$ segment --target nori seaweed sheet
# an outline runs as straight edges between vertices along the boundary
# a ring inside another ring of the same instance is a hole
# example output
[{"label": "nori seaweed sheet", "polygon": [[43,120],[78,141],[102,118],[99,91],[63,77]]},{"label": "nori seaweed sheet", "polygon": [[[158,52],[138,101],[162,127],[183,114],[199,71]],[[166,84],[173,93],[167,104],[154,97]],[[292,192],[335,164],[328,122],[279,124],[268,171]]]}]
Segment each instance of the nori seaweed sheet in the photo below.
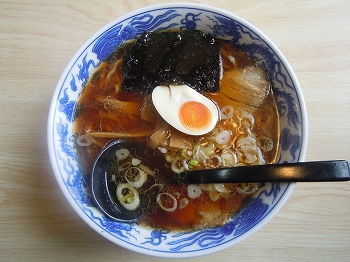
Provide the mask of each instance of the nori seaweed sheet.
[{"label": "nori seaweed sheet", "polygon": [[156,32],[144,32],[131,46],[123,56],[122,79],[122,85],[121,90],[125,92],[133,92],[150,93],[157,85],[182,84],[188,85],[200,93],[207,92],[219,92],[220,64],[220,42],[211,36],[197,30],[185,30],[177,32],[172,31]]}]

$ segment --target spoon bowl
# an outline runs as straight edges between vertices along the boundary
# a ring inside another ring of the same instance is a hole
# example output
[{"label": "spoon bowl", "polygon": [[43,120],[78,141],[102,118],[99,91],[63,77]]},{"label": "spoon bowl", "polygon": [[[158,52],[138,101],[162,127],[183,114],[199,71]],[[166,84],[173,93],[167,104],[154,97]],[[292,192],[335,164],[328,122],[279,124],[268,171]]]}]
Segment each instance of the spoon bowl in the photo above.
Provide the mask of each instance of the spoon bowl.
[{"label": "spoon bowl", "polygon": [[100,209],[110,218],[117,221],[122,222],[134,222],[139,218],[128,214],[124,213],[118,201],[115,201],[111,195],[108,186],[107,174],[108,164],[111,162],[117,148],[121,145],[120,141],[116,141],[108,145],[99,155],[96,160],[94,164],[91,181],[91,188],[94,200]]}]

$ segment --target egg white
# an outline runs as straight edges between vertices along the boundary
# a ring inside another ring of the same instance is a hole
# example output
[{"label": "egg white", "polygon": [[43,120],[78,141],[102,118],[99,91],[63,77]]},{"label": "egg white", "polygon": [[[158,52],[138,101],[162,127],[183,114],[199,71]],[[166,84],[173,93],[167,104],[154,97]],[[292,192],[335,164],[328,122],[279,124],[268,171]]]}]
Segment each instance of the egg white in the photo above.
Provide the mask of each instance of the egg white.
[{"label": "egg white", "polygon": [[[190,87],[186,85],[171,85],[167,86],[158,86],[153,90],[152,95],[152,100],[155,107],[158,112],[165,121],[178,130],[184,133],[191,135],[202,135],[207,133],[211,131],[215,126],[219,118],[218,109],[215,103],[206,97],[196,91]],[[180,107],[188,101],[194,101],[199,102],[203,104],[211,111],[212,119],[210,123],[207,127],[200,130],[190,130],[184,127],[181,122],[178,115],[179,115]]]}]

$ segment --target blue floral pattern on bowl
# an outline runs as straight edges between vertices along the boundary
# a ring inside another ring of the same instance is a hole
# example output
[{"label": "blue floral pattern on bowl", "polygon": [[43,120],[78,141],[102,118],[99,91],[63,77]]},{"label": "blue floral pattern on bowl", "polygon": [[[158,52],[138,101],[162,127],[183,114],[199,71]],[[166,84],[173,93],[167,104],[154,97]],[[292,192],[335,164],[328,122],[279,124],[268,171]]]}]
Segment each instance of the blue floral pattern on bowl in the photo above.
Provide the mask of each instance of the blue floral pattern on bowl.
[{"label": "blue floral pattern on bowl", "polygon": [[79,51],[73,58],[62,75],[53,98],[50,113],[48,139],[51,160],[58,181],[62,190],[71,204],[81,217],[93,228],[108,239],[122,246],[141,253],[164,257],[188,257],[202,255],[218,251],[231,246],[241,241],[265,224],[282,206],[293,189],[295,184],[279,183],[267,183],[254,199],[237,214],[232,217],[224,226],[191,232],[176,233],[166,230],[152,230],[136,224],[130,224],[115,222],[104,216],[95,205],[91,197],[88,181],[84,181],[82,171],[74,142],[76,137],[72,128],[77,101],[92,72],[117,47],[123,42],[138,37],[145,31],[151,31],[175,28],[186,29],[198,29],[212,34],[217,37],[228,40],[250,55],[265,69],[272,84],[281,119],[281,139],[278,162],[296,162],[303,159],[303,150],[305,143],[303,139],[306,135],[305,116],[301,110],[304,106],[298,84],[285,59],[266,37],[240,18],[214,8],[191,4],[185,5],[167,4],[167,6],[155,6],[135,12],[114,21],[95,34]]}]

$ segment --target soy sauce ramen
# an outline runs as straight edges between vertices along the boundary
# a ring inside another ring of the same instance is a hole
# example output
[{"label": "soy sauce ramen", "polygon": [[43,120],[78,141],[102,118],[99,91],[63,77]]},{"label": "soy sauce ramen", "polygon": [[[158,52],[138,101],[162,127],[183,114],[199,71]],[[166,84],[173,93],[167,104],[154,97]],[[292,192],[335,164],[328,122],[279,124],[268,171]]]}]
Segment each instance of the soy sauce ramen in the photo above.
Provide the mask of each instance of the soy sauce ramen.
[{"label": "soy sauce ramen", "polygon": [[279,137],[279,119],[276,103],[268,80],[265,73],[253,60],[238,49],[227,42],[216,39],[219,44],[218,53],[220,70],[213,70],[221,74],[217,79],[219,88],[210,92],[200,92],[207,89],[196,90],[216,104],[220,117],[214,129],[208,133],[200,136],[184,134],[174,128],[162,118],[154,107],[149,93],[145,93],[143,88],[123,91],[123,66],[126,56],[137,40],[123,45],[114,51],[109,58],[99,66],[85,87],[78,102],[74,127],[77,134],[77,143],[79,153],[86,177],[90,175],[94,161],[104,146],[113,140],[120,139],[140,142],[147,145],[147,151],[132,147],[127,158],[121,159],[116,156],[115,161],[110,166],[108,175],[110,192],[124,201],[127,212],[138,212],[142,215],[141,224],[153,227],[179,231],[198,229],[223,225],[228,219],[250,201],[261,185],[257,183],[190,185],[184,184],[181,174],[187,170],[274,163],[276,159]]}]

